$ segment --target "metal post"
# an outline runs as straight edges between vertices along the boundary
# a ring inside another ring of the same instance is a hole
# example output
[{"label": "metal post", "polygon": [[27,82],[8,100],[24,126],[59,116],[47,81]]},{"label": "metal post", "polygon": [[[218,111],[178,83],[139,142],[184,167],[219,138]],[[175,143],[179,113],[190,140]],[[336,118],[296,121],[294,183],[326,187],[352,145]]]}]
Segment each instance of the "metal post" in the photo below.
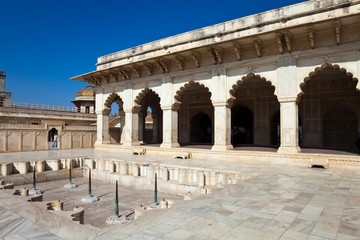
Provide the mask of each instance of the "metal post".
[{"label": "metal post", "polygon": [[116,179],[116,191],[115,206],[115,214],[119,219],[119,214],[118,199],[118,182]]},{"label": "metal post", "polygon": [[70,164],[69,169],[69,183],[71,186],[72,182],[71,169],[72,168],[71,164],[72,166],[72,161],[70,160],[69,166]]},{"label": "metal post", "polygon": [[89,167],[89,197],[93,196],[92,195],[91,188],[91,170]]},{"label": "metal post", "polygon": [[158,205],[157,194],[157,173],[155,173],[155,184],[154,199],[154,205],[157,206]]},{"label": "metal post", "polygon": [[33,174],[33,186],[34,192],[36,189],[36,179],[35,175],[36,167],[36,163],[34,163]]}]

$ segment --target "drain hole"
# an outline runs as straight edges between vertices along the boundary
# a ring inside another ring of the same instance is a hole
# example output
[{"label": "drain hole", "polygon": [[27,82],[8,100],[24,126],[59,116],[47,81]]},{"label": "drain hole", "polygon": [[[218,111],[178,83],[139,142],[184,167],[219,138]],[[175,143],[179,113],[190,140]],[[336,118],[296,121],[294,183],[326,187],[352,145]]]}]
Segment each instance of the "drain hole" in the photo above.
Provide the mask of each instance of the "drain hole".
[{"label": "drain hole", "polygon": [[311,168],[319,168],[324,169],[326,168],[322,165],[312,165]]}]

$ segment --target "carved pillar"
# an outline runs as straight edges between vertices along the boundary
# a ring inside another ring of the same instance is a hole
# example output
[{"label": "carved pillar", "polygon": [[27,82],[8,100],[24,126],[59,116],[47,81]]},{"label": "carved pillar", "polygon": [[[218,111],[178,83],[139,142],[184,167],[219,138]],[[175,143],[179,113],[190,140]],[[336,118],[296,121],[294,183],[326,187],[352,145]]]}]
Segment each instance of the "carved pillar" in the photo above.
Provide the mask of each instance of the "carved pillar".
[{"label": "carved pillar", "polygon": [[129,110],[125,110],[125,124],[123,134],[125,133],[125,138],[124,145],[127,146],[136,146],[140,145],[140,142],[138,140],[138,128],[139,110],[137,109],[131,109]]},{"label": "carved pillar", "polygon": [[124,131],[125,127],[125,112],[123,111],[119,111],[120,119],[120,143],[124,143],[125,141],[125,129]]},{"label": "carved pillar", "polygon": [[141,110],[138,114],[139,118],[138,123],[139,128],[138,126],[138,134],[139,142],[142,143],[143,141],[144,125],[144,115]]},{"label": "carved pillar", "polygon": [[231,109],[227,107],[225,103],[221,104],[214,104],[214,144],[212,148],[212,150],[224,150],[233,149],[233,146],[231,144]]},{"label": "carved pillar", "polygon": [[109,124],[109,114],[111,110],[111,108],[106,108],[101,112],[97,112],[97,139],[95,143],[95,145],[99,145],[103,144],[110,143]]},{"label": "carved pillar", "polygon": [[277,152],[280,153],[295,154],[300,152],[301,150],[298,144],[298,106],[295,98],[279,98],[280,106],[280,122],[281,134],[280,132],[281,143],[279,148]]},{"label": "carved pillar", "polygon": [[153,110],[152,114],[153,124],[153,130],[152,143],[157,143],[159,142],[158,137],[158,132],[159,128],[158,130],[159,122],[159,115],[157,110]]},{"label": "carved pillar", "polygon": [[175,109],[171,107],[163,107],[163,141],[161,145],[161,147],[167,148],[180,147],[179,143],[178,142],[178,109]]}]

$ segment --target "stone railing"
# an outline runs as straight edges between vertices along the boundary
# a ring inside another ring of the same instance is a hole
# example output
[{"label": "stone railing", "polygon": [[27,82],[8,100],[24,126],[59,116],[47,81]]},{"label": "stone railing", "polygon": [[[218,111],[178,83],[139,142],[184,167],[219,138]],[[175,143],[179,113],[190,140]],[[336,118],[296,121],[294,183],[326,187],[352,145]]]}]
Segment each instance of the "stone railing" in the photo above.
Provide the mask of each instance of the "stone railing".
[{"label": "stone railing", "polygon": [[[75,107],[58,106],[52,105],[37,104],[27,103],[9,102],[4,101],[0,101],[0,106],[16,108],[32,109],[43,110],[55,111],[70,112],[77,112]],[[92,112],[88,112],[91,113],[95,113],[93,110]]]}]

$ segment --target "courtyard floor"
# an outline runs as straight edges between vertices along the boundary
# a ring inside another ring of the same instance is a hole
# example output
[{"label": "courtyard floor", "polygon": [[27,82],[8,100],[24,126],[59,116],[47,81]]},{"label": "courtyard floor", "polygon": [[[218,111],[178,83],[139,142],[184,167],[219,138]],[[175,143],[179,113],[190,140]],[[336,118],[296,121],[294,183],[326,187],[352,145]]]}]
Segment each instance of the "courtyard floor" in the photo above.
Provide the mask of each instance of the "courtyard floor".
[{"label": "courtyard floor", "polygon": [[[226,159],[212,160],[185,160],[161,157],[139,156],[134,156],[127,154],[113,154],[83,150],[72,150],[24,153],[0,154],[0,161],[12,159],[27,160],[39,158],[59,157],[64,158],[72,156],[77,157],[84,155],[115,159],[143,159],[144,161],[205,168],[237,171],[245,175],[249,178],[234,185],[225,185],[222,189],[213,190],[212,194],[200,196],[189,201],[179,201],[170,209],[148,212],[137,220],[120,226],[108,227],[96,230],[96,234],[91,233],[83,239],[201,239],[219,239],[223,240],[236,239],[307,239],[311,240],[324,239],[360,239],[360,169],[324,169],[260,162],[230,161]],[[59,239],[51,230],[42,228],[24,216],[19,214],[5,204],[6,199],[0,190],[0,238],[9,239],[27,239],[31,238],[44,239]],[[103,196],[111,198],[110,194]]]}]

